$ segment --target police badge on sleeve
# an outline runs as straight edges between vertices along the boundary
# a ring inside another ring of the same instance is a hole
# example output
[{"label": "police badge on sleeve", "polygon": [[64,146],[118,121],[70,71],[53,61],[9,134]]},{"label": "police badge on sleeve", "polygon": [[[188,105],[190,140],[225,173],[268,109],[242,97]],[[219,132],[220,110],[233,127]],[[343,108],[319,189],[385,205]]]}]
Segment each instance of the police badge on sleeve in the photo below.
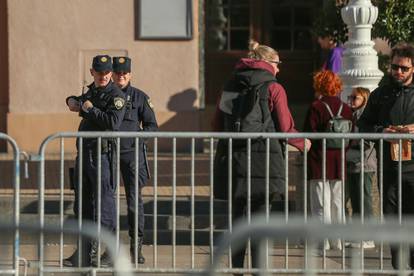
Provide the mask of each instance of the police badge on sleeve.
[{"label": "police badge on sleeve", "polygon": [[122,109],[125,103],[125,100],[123,98],[119,97],[115,97],[114,100],[114,105],[117,110],[121,109],[121,107]]}]

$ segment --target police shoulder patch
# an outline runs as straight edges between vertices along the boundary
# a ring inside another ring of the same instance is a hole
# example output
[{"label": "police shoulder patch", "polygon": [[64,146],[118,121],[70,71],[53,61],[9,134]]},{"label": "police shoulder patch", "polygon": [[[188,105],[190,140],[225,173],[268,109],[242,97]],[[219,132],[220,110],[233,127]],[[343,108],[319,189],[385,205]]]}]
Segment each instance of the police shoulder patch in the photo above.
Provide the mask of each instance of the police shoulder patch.
[{"label": "police shoulder patch", "polygon": [[125,100],[123,98],[119,97],[115,97],[114,100],[114,105],[117,110],[121,109],[121,107],[122,109],[125,103]]},{"label": "police shoulder patch", "polygon": [[151,98],[147,98],[147,102],[150,108],[153,109],[154,109],[154,106],[150,99]]}]

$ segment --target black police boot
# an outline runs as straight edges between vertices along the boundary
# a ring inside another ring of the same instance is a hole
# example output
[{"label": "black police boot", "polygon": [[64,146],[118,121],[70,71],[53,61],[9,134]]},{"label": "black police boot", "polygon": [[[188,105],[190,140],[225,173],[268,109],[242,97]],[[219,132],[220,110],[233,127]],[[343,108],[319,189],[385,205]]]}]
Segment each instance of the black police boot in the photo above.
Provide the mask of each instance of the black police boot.
[{"label": "black police boot", "polygon": [[102,268],[114,267],[113,266],[113,262],[111,257],[110,256],[110,255],[107,250],[101,255],[100,259],[101,263],[100,263]]},{"label": "black police boot", "polygon": [[[142,253],[142,248],[143,240],[142,238],[138,238],[138,246],[137,250],[138,256],[137,260],[139,264],[143,264],[145,263],[145,259]],[[131,262],[134,263],[135,263],[135,253],[134,246],[135,248],[135,243],[133,239],[131,239],[130,242],[130,248]]]},{"label": "black police boot", "polygon": [[77,267],[79,266],[78,255],[78,249],[76,249],[73,254],[69,257],[65,259],[63,259],[63,266],[68,267]]},{"label": "black police boot", "polygon": [[89,254],[90,265],[94,267],[96,267],[98,263],[98,255],[97,257],[98,251],[98,242],[94,241],[90,243]]}]

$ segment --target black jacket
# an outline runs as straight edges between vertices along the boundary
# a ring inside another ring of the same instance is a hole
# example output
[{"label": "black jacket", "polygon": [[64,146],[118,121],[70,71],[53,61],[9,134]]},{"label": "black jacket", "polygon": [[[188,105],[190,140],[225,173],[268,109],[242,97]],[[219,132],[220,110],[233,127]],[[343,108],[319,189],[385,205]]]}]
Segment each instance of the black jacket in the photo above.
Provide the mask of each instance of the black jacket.
[{"label": "black jacket", "polygon": [[[266,139],[257,139],[251,141],[251,200],[264,202],[266,193],[266,143]],[[245,199],[247,196],[248,171],[247,164],[247,140],[239,141],[233,140],[232,157],[233,161],[232,168],[232,195],[234,199]],[[269,185],[270,201],[284,192],[285,174],[283,154],[281,145],[277,139],[270,139]],[[260,83],[272,81],[276,81],[273,75],[265,70],[248,68],[236,70],[232,77],[224,87],[224,93],[227,91],[238,91],[237,89],[241,87],[240,82],[248,82],[250,86],[255,86]],[[218,173],[215,183],[215,197],[226,199],[226,193],[228,184],[226,171],[228,167],[227,159],[228,151],[227,140],[220,140],[218,143],[215,164],[216,169],[215,174]],[[260,95],[260,100],[264,102],[259,109],[252,109],[259,114],[255,118],[271,116],[268,105],[268,97],[269,93],[267,89],[261,89]],[[275,132],[277,128],[274,123],[278,120],[272,119],[263,132]],[[231,125],[231,115],[225,115],[223,125]]]},{"label": "black jacket", "polygon": [[[123,90],[125,97],[125,115],[121,125],[120,126],[120,131],[156,131],[158,127],[155,115],[152,104],[148,96],[142,91],[128,84]],[[134,150],[135,144],[135,138],[122,138],[121,141],[120,148],[121,152],[125,152]],[[140,139],[140,144],[143,143],[143,139]]]},{"label": "black jacket", "polygon": [[[78,130],[79,131],[117,131],[120,127],[125,114],[125,97],[123,92],[111,81],[105,88],[97,88],[93,83],[88,86],[88,91],[80,96],[71,96],[66,99],[66,103],[70,97],[79,101],[81,105],[84,102],[88,100],[92,102],[93,108],[86,112],[81,109],[78,115],[82,117]],[[85,139],[84,144],[88,147],[92,147],[96,144],[96,139]]]},{"label": "black jacket", "polygon": [[[372,92],[363,113],[357,123],[360,132],[370,133],[377,132],[382,133],[383,129],[391,125],[401,125],[414,124],[414,82],[407,86],[400,86],[393,82],[379,87]],[[398,166],[398,162],[391,160],[390,153],[390,144],[384,140],[384,168],[394,169]],[[414,160],[402,162],[403,166],[403,170],[414,170]],[[414,154],[414,147],[412,147],[412,154]]]}]

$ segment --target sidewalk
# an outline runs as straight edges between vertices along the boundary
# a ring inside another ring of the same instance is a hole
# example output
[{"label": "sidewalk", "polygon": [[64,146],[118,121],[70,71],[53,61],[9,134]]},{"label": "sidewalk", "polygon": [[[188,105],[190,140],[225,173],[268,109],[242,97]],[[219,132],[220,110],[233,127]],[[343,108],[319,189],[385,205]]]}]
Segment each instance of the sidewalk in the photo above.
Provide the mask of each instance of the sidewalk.
[{"label": "sidewalk", "polygon": [[[193,262],[195,270],[205,269],[208,265],[210,260],[210,248],[205,246],[194,246],[194,257],[192,258],[190,246],[176,246],[176,259],[175,268],[181,270],[190,270]],[[166,270],[173,271],[172,246],[157,246],[157,265],[154,264],[154,246],[147,245],[143,247],[143,252],[147,262],[143,265],[138,265],[137,271],[146,271],[145,275],[160,275],[162,274],[148,272],[155,268],[155,271]],[[269,262],[271,268],[295,270],[302,269],[305,267],[304,249],[298,249],[293,246],[288,249],[289,257],[287,262],[284,247],[278,246],[271,251]],[[36,275],[38,265],[37,260],[37,249],[36,245],[22,245],[20,248],[22,257],[27,261],[29,275]],[[56,244],[46,244],[45,249],[45,261],[44,266],[48,268],[59,269],[59,246]],[[342,270],[342,256],[341,251],[326,251],[325,268],[327,269]],[[378,248],[365,251],[365,261],[364,270],[378,270],[380,266],[378,259],[379,253]],[[319,255],[311,254],[308,257],[308,266],[312,261],[318,270],[323,268],[323,257]],[[359,250],[355,250],[346,249],[345,264],[348,269],[351,265],[351,253],[359,255]],[[63,257],[65,258],[71,255],[75,248],[73,245],[65,245],[63,249]],[[0,246],[1,256],[12,254],[10,246]],[[228,256],[226,255],[221,258],[219,267],[223,268],[227,268],[228,264]],[[384,269],[391,270],[389,257],[387,253],[384,259]],[[5,267],[6,263],[2,260],[0,269]],[[24,270],[23,262],[21,262],[20,271]],[[78,274],[63,274],[59,273],[59,275],[80,275]]]}]

